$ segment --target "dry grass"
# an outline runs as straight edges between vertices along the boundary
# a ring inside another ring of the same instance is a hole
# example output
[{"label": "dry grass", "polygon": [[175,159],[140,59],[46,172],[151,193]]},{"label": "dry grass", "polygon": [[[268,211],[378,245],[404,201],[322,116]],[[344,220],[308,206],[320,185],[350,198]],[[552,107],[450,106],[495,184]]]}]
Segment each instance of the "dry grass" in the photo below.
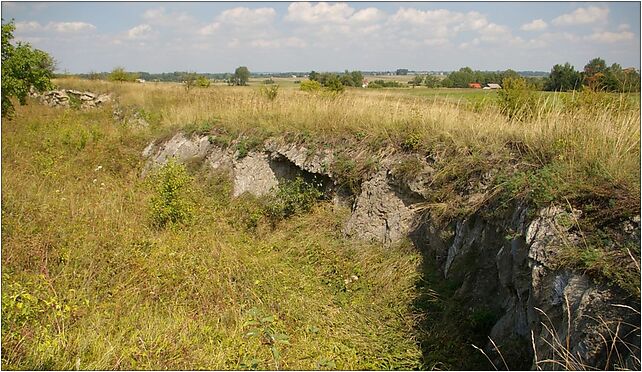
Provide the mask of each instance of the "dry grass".
[{"label": "dry grass", "polygon": [[530,156],[545,164],[554,160],[571,168],[598,172],[615,181],[623,180],[632,186],[632,192],[639,191],[640,108],[638,103],[624,105],[623,101],[629,101],[628,95],[604,101],[594,100],[586,107],[562,104],[574,98],[564,94],[543,96],[540,108],[533,118],[525,122],[516,122],[507,119],[491,104],[470,111],[467,102],[449,103],[435,97],[429,99],[371,90],[353,89],[336,98],[308,94],[292,89],[281,90],[275,102],[271,102],[260,95],[257,88],[235,87],[219,87],[192,90],[188,93],[181,86],[174,84],[144,84],[99,82],[76,80],[57,81],[58,85],[93,90],[115,92],[122,104],[135,106],[160,115],[162,128],[174,130],[202,123],[212,123],[236,133],[260,130],[266,134],[307,133],[316,138],[329,140],[356,136],[363,142],[387,142],[399,145],[409,134],[418,135],[425,144],[449,142],[455,147],[484,149],[490,152],[504,153],[508,144],[520,144]]}]

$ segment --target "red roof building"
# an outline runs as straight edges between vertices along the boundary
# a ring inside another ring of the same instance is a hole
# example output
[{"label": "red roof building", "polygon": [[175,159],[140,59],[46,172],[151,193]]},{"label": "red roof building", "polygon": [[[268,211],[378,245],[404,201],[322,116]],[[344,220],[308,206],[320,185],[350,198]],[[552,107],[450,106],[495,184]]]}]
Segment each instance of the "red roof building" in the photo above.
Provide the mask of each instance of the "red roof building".
[{"label": "red roof building", "polygon": [[482,88],[480,83],[470,83],[468,84],[469,88],[481,89]]}]

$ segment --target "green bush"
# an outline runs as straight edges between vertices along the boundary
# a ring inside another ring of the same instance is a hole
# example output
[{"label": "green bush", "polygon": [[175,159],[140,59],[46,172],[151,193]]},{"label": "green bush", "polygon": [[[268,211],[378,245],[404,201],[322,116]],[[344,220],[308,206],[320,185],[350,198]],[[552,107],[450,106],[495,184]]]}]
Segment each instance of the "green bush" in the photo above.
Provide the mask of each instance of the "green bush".
[{"label": "green bush", "polygon": [[321,89],[321,85],[318,81],[312,80],[305,80],[307,81],[302,81],[300,84],[300,90],[308,92],[315,92],[320,90]]},{"label": "green bush", "polygon": [[191,219],[193,215],[194,206],[191,197],[191,189],[192,179],[188,174],[185,166],[172,159],[169,162],[157,171],[153,178],[155,193],[151,200],[151,220],[153,225],[158,228],[162,228],[169,224],[185,223]]},{"label": "green bush", "polygon": [[297,179],[285,181],[276,189],[274,194],[268,198],[266,205],[266,215],[273,221],[279,221],[297,213],[306,212],[310,210],[317,200],[323,196],[321,189],[322,186],[320,182],[307,183],[300,177],[295,178]]},{"label": "green bush", "polygon": [[537,107],[537,97],[533,86],[523,78],[519,77],[507,78],[503,80],[503,89],[498,91],[498,101],[501,112],[511,119],[522,120],[530,118],[536,113]]},{"label": "green bush", "polygon": [[196,86],[206,88],[210,86],[211,84],[210,80],[203,76],[199,76],[196,80]]}]

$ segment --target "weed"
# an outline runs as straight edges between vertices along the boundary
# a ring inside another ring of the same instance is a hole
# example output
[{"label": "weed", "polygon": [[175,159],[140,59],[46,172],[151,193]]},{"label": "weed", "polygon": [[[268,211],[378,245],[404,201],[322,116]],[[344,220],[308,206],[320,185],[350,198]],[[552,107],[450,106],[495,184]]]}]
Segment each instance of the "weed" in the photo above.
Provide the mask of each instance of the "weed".
[{"label": "weed", "polygon": [[156,174],[152,177],[156,194],[152,197],[150,206],[152,223],[155,227],[162,228],[169,224],[179,224],[188,222],[192,217],[194,209],[193,203],[190,198],[192,178],[187,173],[185,166],[177,162],[172,158],[168,163],[158,170]]},{"label": "weed", "polygon": [[300,176],[292,180],[286,180],[282,182],[272,196],[267,199],[266,206],[266,215],[273,221],[279,221],[287,218],[295,214],[309,211],[317,200],[319,200],[323,195],[321,183],[307,183]]},{"label": "weed", "polygon": [[260,90],[262,96],[263,96],[270,101],[274,101],[277,97],[279,88],[279,85],[272,85],[268,86],[262,86]]}]

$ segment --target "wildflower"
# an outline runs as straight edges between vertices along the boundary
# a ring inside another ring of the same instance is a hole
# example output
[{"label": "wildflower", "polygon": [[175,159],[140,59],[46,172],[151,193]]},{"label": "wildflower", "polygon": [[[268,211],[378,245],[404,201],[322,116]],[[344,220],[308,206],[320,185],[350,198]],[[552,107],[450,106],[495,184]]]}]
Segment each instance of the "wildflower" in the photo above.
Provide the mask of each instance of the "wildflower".
[{"label": "wildflower", "polygon": [[100,171],[103,167],[104,166],[100,165],[93,171]]}]

